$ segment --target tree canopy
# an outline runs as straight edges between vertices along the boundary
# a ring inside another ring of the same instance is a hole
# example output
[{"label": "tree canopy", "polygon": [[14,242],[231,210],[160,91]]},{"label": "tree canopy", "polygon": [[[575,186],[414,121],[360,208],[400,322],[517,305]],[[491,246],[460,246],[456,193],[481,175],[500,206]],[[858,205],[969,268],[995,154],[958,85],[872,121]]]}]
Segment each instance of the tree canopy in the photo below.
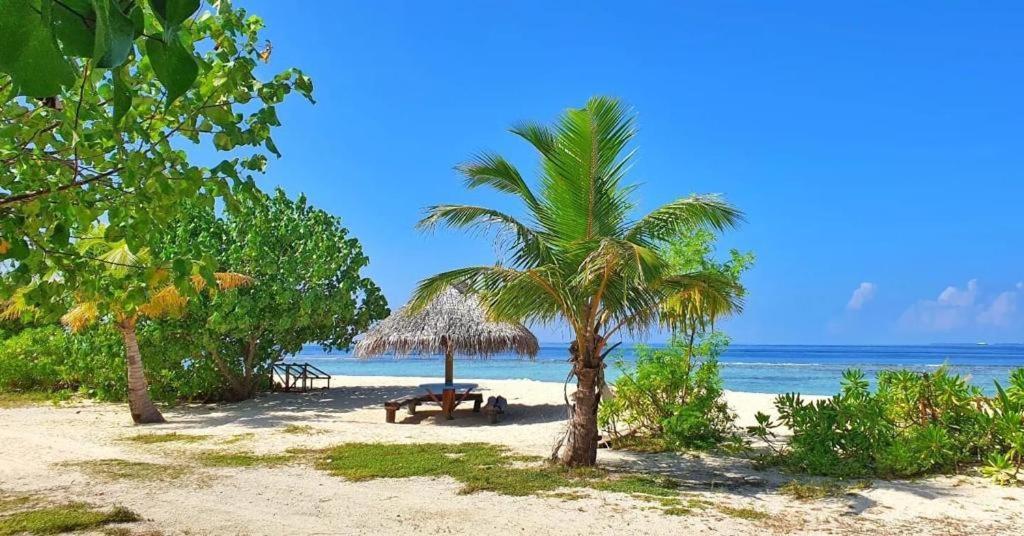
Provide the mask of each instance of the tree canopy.
[{"label": "tree canopy", "polygon": [[239,399],[250,396],[256,387],[256,373],[286,355],[298,352],[305,343],[316,343],[327,349],[347,349],[355,336],[389,313],[385,299],[378,286],[360,273],[369,262],[356,238],[351,237],[338,218],[308,205],[304,196],[292,201],[279,189],[272,195],[258,193],[243,197],[220,217],[207,206],[193,205],[183,210],[158,248],[167,259],[209,254],[218,270],[241,273],[252,278],[253,284],[236,292],[197,297],[179,328],[198,341],[201,353],[213,361]]},{"label": "tree canopy", "polygon": [[[107,241],[124,241],[133,252],[147,247],[158,237],[184,200],[212,207],[219,198],[228,203],[255,190],[250,173],[264,171],[269,154],[279,154],[270,133],[280,123],[275,109],[294,89],[312,101],[310,78],[293,68],[269,77],[258,76],[257,64],[269,60],[268,50],[260,41],[261,20],[221,0],[210,10],[195,14],[199,3],[169,0],[144,3],[106,0],[64,2],[4,0],[0,4],[0,178],[0,257],[7,273],[0,284],[0,298],[10,298],[15,290],[31,283],[32,288],[20,298],[33,305],[47,306],[63,284],[72,287],[82,284],[83,264],[105,261],[76,250],[73,243],[99,221],[105,222]],[[190,275],[200,274],[210,282],[215,267],[183,258],[172,263],[174,281],[186,289]],[[202,166],[183,148],[188,141],[229,152],[214,166]],[[55,91],[25,91],[39,83],[48,90],[53,86],[26,78],[51,62],[51,74],[66,71]],[[186,64],[173,58],[187,54],[196,75],[184,78],[167,64]],[[128,40],[124,17],[136,22],[141,15],[142,34],[135,25]],[[90,9],[84,22],[67,10]]]}]

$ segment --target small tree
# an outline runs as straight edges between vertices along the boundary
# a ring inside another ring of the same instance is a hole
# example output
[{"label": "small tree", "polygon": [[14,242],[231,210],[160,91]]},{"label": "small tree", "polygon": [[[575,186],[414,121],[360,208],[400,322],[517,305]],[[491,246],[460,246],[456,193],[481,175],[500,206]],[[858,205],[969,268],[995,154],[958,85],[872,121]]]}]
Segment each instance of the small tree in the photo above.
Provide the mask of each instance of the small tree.
[{"label": "small tree", "polygon": [[381,289],[359,272],[369,263],[357,239],[350,236],[337,217],[308,205],[304,196],[292,201],[279,189],[272,196],[260,193],[243,198],[222,217],[217,217],[209,207],[193,206],[183,211],[162,244],[162,253],[172,258],[208,252],[218,269],[244,273],[254,278],[254,283],[242,291],[201,297],[195,301],[181,327],[200,340],[205,357],[213,361],[235,400],[252,397],[270,364],[299,351],[305,343],[316,343],[327,349],[347,349],[355,336],[389,313]]},{"label": "small tree", "polygon": [[430,207],[420,226],[430,229],[439,225],[502,229],[509,255],[494,265],[460,268],[424,279],[415,292],[414,306],[423,306],[445,288],[460,283],[479,295],[498,319],[541,322],[564,321],[575,335],[570,347],[572,372],[577,379],[565,441],[557,454],[565,466],[595,465],[598,439],[597,417],[608,341],[621,332],[643,332],[659,322],[666,300],[681,293],[697,290],[704,296],[718,295],[722,301],[733,294],[731,281],[714,272],[675,273],[659,249],[662,244],[696,228],[722,230],[738,224],[742,213],[715,195],[680,198],[637,218],[633,215],[635,187],[624,184],[633,153],[628,149],[636,132],[631,114],[618,100],[598,97],[590,99],[583,108],[567,110],[552,128],[528,122],[511,130],[531,144],[540,155],[540,188],[530,187],[516,167],[500,156],[487,153],[460,167],[468,187],[488,186],[516,197],[524,206],[528,218],[522,219],[501,211],[479,206],[443,205]]},{"label": "small tree", "polygon": [[[106,266],[105,270],[98,272],[75,291],[77,304],[60,319],[74,333],[104,317],[109,317],[123,337],[127,369],[128,405],[135,424],[159,423],[165,420],[150,398],[136,333],[137,325],[140,319],[182,315],[189,298],[171,281],[169,269],[154,265],[149,251],[144,249],[134,254],[125,242],[110,243],[100,238],[85,238],[77,244],[83,254],[94,254]],[[224,290],[250,284],[251,278],[237,273],[214,273],[207,277],[197,274],[190,278],[192,289],[197,293],[204,291]]]}]

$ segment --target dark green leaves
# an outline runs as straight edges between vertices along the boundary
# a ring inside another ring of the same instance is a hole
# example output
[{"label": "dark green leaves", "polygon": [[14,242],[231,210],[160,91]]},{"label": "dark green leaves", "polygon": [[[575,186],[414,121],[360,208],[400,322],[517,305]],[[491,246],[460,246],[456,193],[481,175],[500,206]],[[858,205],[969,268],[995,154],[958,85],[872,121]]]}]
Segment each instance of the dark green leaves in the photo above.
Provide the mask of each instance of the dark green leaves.
[{"label": "dark green leaves", "polygon": [[131,51],[135,35],[133,22],[120,8],[113,0],[93,0],[93,6],[95,14],[95,42],[92,56],[97,67],[106,68],[116,67],[124,63]]},{"label": "dark green leaves", "polygon": [[150,39],[146,46],[154,72],[167,91],[167,106],[171,104],[191,87],[198,75],[198,66],[191,52],[184,48],[178,39],[174,39],[167,43],[154,39]]},{"label": "dark green leaves", "polygon": [[120,68],[113,72],[113,89],[114,93],[113,98],[114,112],[113,117],[115,126],[117,126],[130,109],[132,102],[132,94],[128,83],[126,69]]},{"label": "dark green leaves", "polygon": [[71,63],[63,56],[49,27],[43,23],[42,16],[29,0],[0,0],[0,70],[10,75],[19,95],[42,97],[57,94],[61,87],[70,85],[74,80],[74,69]]},{"label": "dark green leaves", "polygon": [[[136,40],[142,36],[146,26],[145,13],[136,0],[0,0],[0,72],[10,74],[18,95],[45,97],[56,95],[74,83],[75,64],[70,58],[91,59],[93,66],[103,69],[123,66],[132,53]],[[161,44],[154,47],[161,56],[153,65],[160,64],[160,81],[165,84],[171,102],[187,90],[195,80],[197,68],[192,55],[191,41],[188,48],[181,44],[181,38],[189,32],[181,24],[199,9],[200,0],[151,0],[151,5],[163,31],[161,35],[148,38]]]},{"label": "dark green leaves", "polygon": [[200,0],[150,0],[150,4],[153,10],[156,14],[165,28],[177,26],[187,19],[198,10],[200,4]]},{"label": "dark green leaves", "polygon": [[76,2],[53,3],[52,8],[52,19],[54,33],[60,42],[64,55],[86,58],[92,57],[95,46],[95,35],[96,17],[90,2],[83,0]]}]

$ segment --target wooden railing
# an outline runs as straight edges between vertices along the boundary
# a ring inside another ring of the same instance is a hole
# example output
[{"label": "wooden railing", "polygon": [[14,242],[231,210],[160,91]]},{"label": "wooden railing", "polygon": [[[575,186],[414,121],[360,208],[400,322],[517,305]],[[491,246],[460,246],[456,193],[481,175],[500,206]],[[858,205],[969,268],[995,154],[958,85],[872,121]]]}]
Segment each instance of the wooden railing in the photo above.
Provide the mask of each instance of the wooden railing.
[{"label": "wooden railing", "polygon": [[314,382],[318,380],[326,380],[325,389],[330,387],[330,375],[318,368],[308,363],[276,363],[271,366],[271,382],[272,390],[279,390],[288,392],[295,391],[305,392],[314,387]]}]

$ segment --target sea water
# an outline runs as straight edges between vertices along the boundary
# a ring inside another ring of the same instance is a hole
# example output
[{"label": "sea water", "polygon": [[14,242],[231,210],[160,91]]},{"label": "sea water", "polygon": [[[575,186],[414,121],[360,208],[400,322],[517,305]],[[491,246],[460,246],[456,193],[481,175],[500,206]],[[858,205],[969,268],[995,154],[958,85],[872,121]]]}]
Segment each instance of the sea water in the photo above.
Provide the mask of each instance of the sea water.
[{"label": "sea water", "polygon": [[[843,370],[860,368],[872,382],[878,371],[886,369],[909,369],[922,372],[932,371],[945,364],[954,372],[969,377],[970,381],[990,393],[994,392],[994,380],[1004,385],[1011,369],[1024,366],[1024,345],[1008,345],[840,346],[770,345],[731,345],[720,359],[722,374],[726,390],[767,393],[797,392],[806,394],[827,395],[837,393]],[[504,379],[530,379],[542,381],[564,382],[569,371],[567,344],[543,344],[535,359],[526,359],[504,354],[485,359],[456,357],[455,378]],[[291,362],[307,362],[335,375],[440,377],[443,373],[443,356],[383,356],[366,359],[356,358],[347,353],[326,353],[317,346],[308,345],[297,355],[287,359]],[[607,378],[614,379],[621,374],[617,361],[628,367],[636,360],[634,346],[622,345],[608,357]]]}]

